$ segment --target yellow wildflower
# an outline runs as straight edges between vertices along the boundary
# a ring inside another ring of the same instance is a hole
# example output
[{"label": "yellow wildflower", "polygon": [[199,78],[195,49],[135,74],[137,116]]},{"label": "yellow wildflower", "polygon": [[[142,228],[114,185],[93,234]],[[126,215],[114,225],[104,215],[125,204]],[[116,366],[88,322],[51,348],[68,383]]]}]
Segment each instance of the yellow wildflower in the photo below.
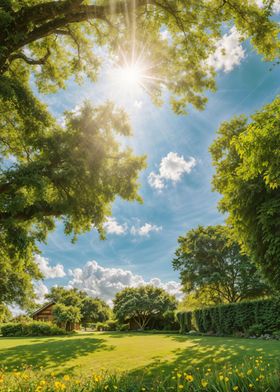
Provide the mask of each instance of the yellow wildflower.
[{"label": "yellow wildflower", "polygon": [[229,380],[229,378],[227,377],[225,377],[225,382],[228,382]]},{"label": "yellow wildflower", "polygon": [[238,386],[234,386],[233,389],[233,391],[238,391],[239,387]]},{"label": "yellow wildflower", "polygon": [[220,381],[223,381],[224,380],[224,376],[222,375],[220,375],[219,378]]},{"label": "yellow wildflower", "polygon": [[264,375],[260,374],[259,379],[262,380],[265,378]]},{"label": "yellow wildflower", "polygon": [[188,382],[193,382],[194,378],[193,376],[189,374],[190,375],[186,375],[185,378]]},{"label": "yellow wildflower", "polygon": [[116,391],[118,388],[115,384],[113,387]]},{"label": "yellow wildflower", "polygon": [[252,373],[252,369],[250,369],[247,371],[247,375],[253,374]]},{"label": "yellow wildflower", "polygon": [[250,383],[249,386],[250,389],[254,388],[254,385]]},{"label": "yellow wildflower", "polygon": [[184,387],[184,385],[183,384],[179,384],[178,388],[179,386],[179,389],[183,389]]},{"label": "yellow wildflower", "polygon": [[180,378],[181,378],[182,374],[178,373],[177,372],[177,377]]},{"label": "yellow wildflower", "polygon": [[207,387],[208,383],[206,380],[202,379],[201,382],[202,387],[205,388]]},{"label": "yellow wildflower", "polygon": [[63,379],[65,380],[63,381],[69,381],[70,379],[69,375],[64,375]]}]

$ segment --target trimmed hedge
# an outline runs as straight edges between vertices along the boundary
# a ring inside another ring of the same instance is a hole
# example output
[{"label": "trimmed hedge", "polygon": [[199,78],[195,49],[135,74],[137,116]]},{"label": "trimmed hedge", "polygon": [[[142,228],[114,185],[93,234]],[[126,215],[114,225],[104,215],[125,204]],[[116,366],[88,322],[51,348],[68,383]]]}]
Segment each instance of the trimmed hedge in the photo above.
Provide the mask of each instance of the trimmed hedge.
[{"label": "trimmed hedge", "polygon": [[4,337],[9,337],[30,336],[44,336],[61,335],[65,335],[66,331],[50,323],[42,322],[37,322],[36,321],[29,323],[9,323],[1,325],[1,332]]},{"label": "trimmed hedge", "polygon": [[271,334],[275,331],[280,330],[280,299],[269,299],[223,305],[196,310],[193,312],[182,312],[178,313],[178,319],[180,323],[182,333],[187,332],[190,328],[192,318],[193,318],[198,331],[202,333],[211,333],[221,335],[232,335],[240,333],[246,334],[255,328],[251,328],[257,325],[258,327],[259,334]]},{"label": "trimmed hedge", "polygon": [[179,322],[180,326],[180,333],[184,333],[189,332],[192,328],[192,312],[178,312],[177,314],[177,318]]}]

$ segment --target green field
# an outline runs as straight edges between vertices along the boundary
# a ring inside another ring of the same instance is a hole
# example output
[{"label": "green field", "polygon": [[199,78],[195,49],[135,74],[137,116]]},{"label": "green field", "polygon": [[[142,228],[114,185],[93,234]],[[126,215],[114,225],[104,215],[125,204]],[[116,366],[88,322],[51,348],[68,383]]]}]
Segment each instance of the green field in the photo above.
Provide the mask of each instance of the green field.
[{"label": "green field", "polygon": [[271,363],[280,357],[280,342],[249,339],[206,337],[191,337],[168,334],[112,333],[80,333],[74,336],[62,337],[0,338],[0,365],[8,367],[7,371],[21,368],[23,364],[32,365],[37,368],[41,367],[48,372],[63,373],[98,371],[104,369],[111,371],[137,371],[148,367],[153,371],[165,371],[179,367],[204,367],[211,366],[219,367],[226,363],[233,364],[243,362],[248,357],[261,355]]}]

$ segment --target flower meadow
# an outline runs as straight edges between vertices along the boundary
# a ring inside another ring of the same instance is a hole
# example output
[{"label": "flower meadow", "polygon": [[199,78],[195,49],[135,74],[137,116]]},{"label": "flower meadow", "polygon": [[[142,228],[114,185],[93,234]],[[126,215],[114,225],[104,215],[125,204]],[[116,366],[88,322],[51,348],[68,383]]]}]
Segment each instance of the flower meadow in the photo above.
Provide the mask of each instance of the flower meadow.
[{"label": "flower meadow", "polygon": [[149,369],[133,373],[110,373],[104,370],[99,373],[90,373],[86,375],[78,375],[46,373],[42,367],[38,370],[27,367],[20,369],[14,369],[10,371],[6,368],[1,369],[0,374],[0,391],[15,392],[41,392],[54,391],[77,392],[95,391],[98,392],[104,391],[113,392],[119,391],[126,392],[145,392],[186,391],[195,392],[195,391],[228,392],[263,391],[280,392],[280,366],[274,363],[270,363],[261,356],[256,357],[244,358],[244,363],[233,366],[229,364],[220,367],[215,366],[203,368],[197,367],[184,369],[183,366],[158,370]]}]

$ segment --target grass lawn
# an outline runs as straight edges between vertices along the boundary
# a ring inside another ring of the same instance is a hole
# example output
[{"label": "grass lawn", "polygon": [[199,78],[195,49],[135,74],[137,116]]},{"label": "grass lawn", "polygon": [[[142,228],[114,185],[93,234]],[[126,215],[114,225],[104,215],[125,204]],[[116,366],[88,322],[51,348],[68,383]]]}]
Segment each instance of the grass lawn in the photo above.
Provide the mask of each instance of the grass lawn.
[{"label": "grass lawn", "polygon": [[41,337],[19,338],[0,338],[0,366],[7,366],[10,371],[25,364],[37,367],[41,366],[49,372],[64,373],[97,371],[104,369],[111,371],[136,371],[149,367],[152,371],[167,371],[178,366],[184,367],[193,366],[197,367],[214,366],[221,366],[225,363],[239,363],[247,357],[261,355],[271,363],[280,357],[280,341],[266,341],[249,339],[204,337],[190,337],[168,334],[114,333],[80,333],[74,336],[66,337]]}]

